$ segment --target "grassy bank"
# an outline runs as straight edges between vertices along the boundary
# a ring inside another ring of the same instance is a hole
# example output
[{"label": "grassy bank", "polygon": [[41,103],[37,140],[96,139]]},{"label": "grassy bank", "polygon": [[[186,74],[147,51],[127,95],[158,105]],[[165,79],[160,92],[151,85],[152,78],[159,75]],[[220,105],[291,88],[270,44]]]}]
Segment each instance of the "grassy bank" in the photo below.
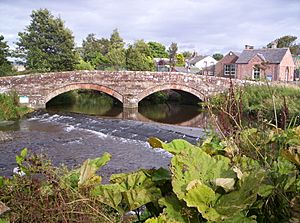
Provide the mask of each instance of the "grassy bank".
[{"label": "grassy bank", "polygon": [[232,116],[231,119],[235,119],[240,123],[248,124],[249,120],[254,125],[263,121],[272,123],[279,127],[284,128],[289,125],[300,125],[300,89],[293,87],[269,86],[263,85],[265,86],[248,86],[238,89],[231,89],[229,93],[218,95],[211,99],[209,106],[225,115]]},{"label": "grassy bank", "polygon": [[32,109],[22,106],[19,105],[18,100],[18,95],[15,93],[11,93],[7,94],[0,94],[0,121],[3,120],[16,120],[23,117],[23,116],[32,111]]}]

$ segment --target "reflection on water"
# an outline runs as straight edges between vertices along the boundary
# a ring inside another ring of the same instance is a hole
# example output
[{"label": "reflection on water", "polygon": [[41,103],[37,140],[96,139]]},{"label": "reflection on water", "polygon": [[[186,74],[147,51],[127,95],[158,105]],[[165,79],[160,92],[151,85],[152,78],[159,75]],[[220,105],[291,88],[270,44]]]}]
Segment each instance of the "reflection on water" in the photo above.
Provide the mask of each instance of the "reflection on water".
[{"label": "reflection on water", "polygon": [[117,103],[107,96],[91,95],[81,94],[75,101],[73,104],[67,104],[69,103],[54,105],[51,104],[47,106],[47,110],[51,112],[69,112],[92,115],[103,117],[123,119],[131,119],[139,121],[148,122],[155,122],[179,125],[194,127],[199,127],[204,128],[207,126],[206,123],[207,115],[200,111],[200,107],[197,105],[184,105],[179,103],[173,102],[174,103],[169,102],[161,104],[149,103],[140,103],[138,109],[127,109],[123,110],[121,103]]},{"label": "reflection on water", "polygon": [[148,105],[143,104],[138,108],[139,113],[148,118],[154,121],[171,124],[179,124],[191,120],[200,114],[199,107],[194,105],[184,105],[176,103],[166,103],[162,104],[151,104],[153,105],[148,104]]}]

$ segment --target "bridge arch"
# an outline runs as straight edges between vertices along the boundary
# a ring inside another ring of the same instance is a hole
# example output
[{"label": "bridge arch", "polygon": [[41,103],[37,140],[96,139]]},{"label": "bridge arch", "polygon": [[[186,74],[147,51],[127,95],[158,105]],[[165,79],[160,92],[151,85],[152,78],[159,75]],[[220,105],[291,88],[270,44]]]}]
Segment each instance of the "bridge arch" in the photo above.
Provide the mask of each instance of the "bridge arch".
[{"label": "bridge arch", "polygon": [[83,89],[87,89],[99,91],[103,92],[117,99],[121,102],[123,103],[123,97],[121,94],[114,90],[110,88],[100,85],[96,84],[80,83],[75,83],[77,84],[72,84],[68,85],[58,88],[53,91],[50,92],[45,98],[45,104],[55,97],[63,93],[74,90]]},{"label": "bridge arch", "polygon": [[178,90],[186,92],[191,94],[195,96],[201,100],[202,101],[206,100],[205,99],[205,94],[200,91],[193,88],[189,87],[185,85],[173,84],[164,84],[166,85],[161,85],[150,88],[145,90],[137,96],[138,102],[139,102],[146,97],[156,92],[162,91],[165,90]]}]

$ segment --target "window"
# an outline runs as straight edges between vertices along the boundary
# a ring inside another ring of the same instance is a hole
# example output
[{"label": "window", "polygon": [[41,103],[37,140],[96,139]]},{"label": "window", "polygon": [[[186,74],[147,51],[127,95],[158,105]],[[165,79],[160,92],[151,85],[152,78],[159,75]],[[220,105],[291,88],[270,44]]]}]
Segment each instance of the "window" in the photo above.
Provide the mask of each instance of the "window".
[{"label": "window", "polygon": [[224,65],[224,76],[230,76],[228,75],[232,76],[235,76],[236,69],[235,68],[235,64],[227,64],[229,65]]},{"label": "window", "polygon": [[285,81],[288,81],[289,79],[289,67],[286,67],[285,74]]},{"label": "window", "polygon": [[258,67],[254,67],[253,70],[253,79],[260,79],[260,68]]}]

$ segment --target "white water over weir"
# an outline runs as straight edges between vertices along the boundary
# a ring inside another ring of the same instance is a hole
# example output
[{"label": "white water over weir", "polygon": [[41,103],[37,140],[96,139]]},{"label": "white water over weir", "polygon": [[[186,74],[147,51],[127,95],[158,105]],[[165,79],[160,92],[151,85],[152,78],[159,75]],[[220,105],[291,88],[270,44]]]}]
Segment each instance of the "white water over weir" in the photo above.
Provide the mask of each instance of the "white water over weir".
[{"label": "white water over weir", "polygon": [[109,152],[112,156],[112,160],[102,169],[100,174],[107,180],[111,173],[128,172],[141,168],[146,168],[146,169],[163,167],[167,168],[171,155],[161,149],[152,149],[147,142],[148,137],[158,137],[165,141],[170,141],[176,138],[182,138],[194,143],[203,135],[203,130],[198,128],[182,127],[170,125],[163,125],[156,123],[146,123],[128,120],[108,119],[78,114],[52,114],[41,112],[43,113],[37,113],[30,118],[19,122],[18,127],[14,127],[14,131],[8,131],[14,140],[0,142],[0,148],[3,155],[0,156],[0,175],[12,176],[12,171],[15,166],[15,156],[25,147],[34,152],[47,154],[56,166],[62,164],[72,167],[80,165],[85,159],[99,157],[105,152]]}]

